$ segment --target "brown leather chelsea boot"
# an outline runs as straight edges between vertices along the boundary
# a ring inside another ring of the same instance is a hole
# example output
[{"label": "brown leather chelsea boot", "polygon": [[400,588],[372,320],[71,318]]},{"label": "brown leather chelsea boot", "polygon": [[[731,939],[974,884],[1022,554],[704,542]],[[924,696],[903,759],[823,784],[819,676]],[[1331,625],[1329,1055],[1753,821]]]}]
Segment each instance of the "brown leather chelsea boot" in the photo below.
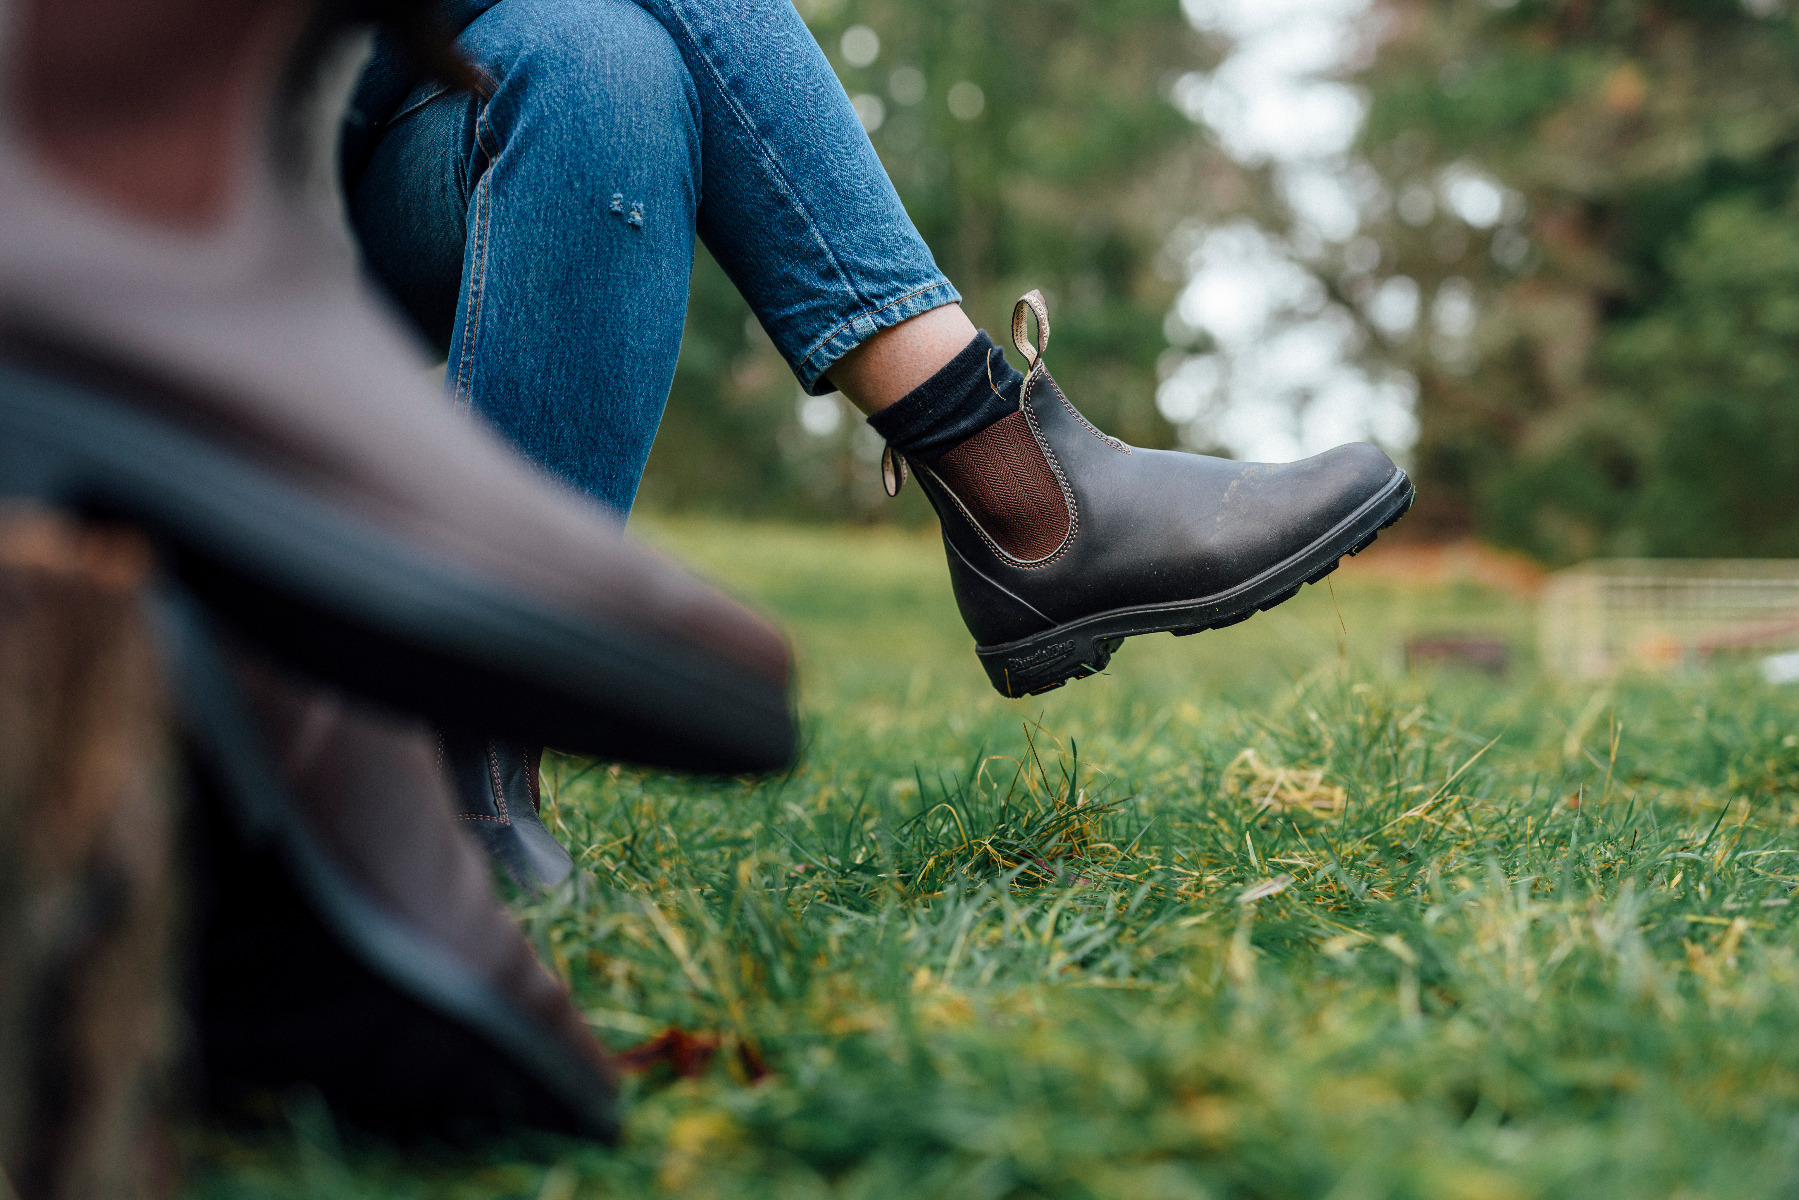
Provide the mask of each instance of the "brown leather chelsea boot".
[{"label": "brown leather chelsea boot", "polygon": [[[781,767],[796,750],[788,646],[774,626],[626,537],[617,520],[553,481],[435,393],[414,340],[363,284],[342,221],[312,203],[271,132],[284,122],[277,82],[286,25],[305,5],[181,3],[196,23],[170,28],[165,5],[32,5],[23,48],[63,47],[68,88],[106,100],[105,139],[66,138],[19,113],[67,113],[28,71],[19,87],[11,40],[0,79],[0,505],[100,518],[140,530],[155,555],[167,661],[179,693],[197,816],[193,841],[199,923],[193,1023],[210,1096],[223,1107],[264,1112],[293,1086],[313,1086],[354,1122],[438,1139],[523,1125],[609,1139],[617,1131],[617,1098],[608,1057],[491,890],[492,869],[458,824],[428,728],[473,729],[518,743],[689,770],[739,773]],[[160,112],[91,54],[102,40],[160,96],[191,100],[196,123],[175,130],[207,168],[181,181],[155,153],[120,114]],[[190,30],[224,31],[268,18],[234,58]],[[218,89],[191,89],[194,60],[218,60]],[[184,47],[182,62],[165,61],[138,28]]]},{"label": "brown leather chelsea boot", "polygon": [[[1164,631],[1184,635],[1234,624],[1291,598],[1303,584],[1318,581],[1406,512],[1415,494],[1407,475],[1374,445],[1354,442],[1292,464],[1262,464],[1132,447],[1097,430],[1064,396],[1044,365],[1050,327],[1043,295],[1032,290],[1014,306],[1013,342],[1029,364],[1017,410],[930,462],[910,463],[939,515],[956,599],[993,686],[1011,698],[1043,692],[1101,670],[1125,637]],[[907,465],[890,451],[884,467],[889,493],[897,492]],[[1036,319],[1036,344],[1026,338],[1028,315]]]}]

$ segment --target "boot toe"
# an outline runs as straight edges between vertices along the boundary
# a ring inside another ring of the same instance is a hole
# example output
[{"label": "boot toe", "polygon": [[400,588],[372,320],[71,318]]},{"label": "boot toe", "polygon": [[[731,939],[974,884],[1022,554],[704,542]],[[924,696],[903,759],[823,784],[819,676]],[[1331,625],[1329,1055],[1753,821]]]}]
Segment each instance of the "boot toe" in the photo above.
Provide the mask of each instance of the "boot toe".
[{"label": "boot toe", "polygon": [[1271,508],[1283,511],[1283,523],[1300,542],[1311,542],[1360,510],[1390,485],[1400,471],[1387,454],[1370,443],[1358,442],[1339,446],[1312,457],[1272,469],[1268,481],[1275,486],[1269,497]]},{"label": "boot toe", "polygon": [[1398,467],[1386,453],[1372,443],[1355,442],[1338,446],[1305,461],[1316,463],[1333,478],[1341,480],[1346,495],[1359,496],[1364,500],[1384,487],[1398,471]]}]

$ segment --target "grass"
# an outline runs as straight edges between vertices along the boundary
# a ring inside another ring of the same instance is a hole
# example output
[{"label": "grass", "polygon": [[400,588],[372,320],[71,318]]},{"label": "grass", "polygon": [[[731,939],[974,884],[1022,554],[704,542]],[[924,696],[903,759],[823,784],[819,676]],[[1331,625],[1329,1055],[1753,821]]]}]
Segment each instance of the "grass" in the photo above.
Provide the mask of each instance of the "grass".
[{"label": "grass", "polygon": [[[1577,686],[1539,676],[1528,661],[1529,606],[1475,586],[1404,587],[1350,571],[1233,630],[1128,642],[1106,675],[1021,704],[991,694],[970,652],[930,539],[903,533],[668,523],[650,533],[788,621],[802,662],[806,753],[788,777],[722,784],[571,761],[552,762],[550,816],[587,870],[578,886],[518,910],[600,1034],[622,1049],[672,1026],[721,1040],[702,1077],[633,1076],[627,1137],[618,1151],[547,1141],[412,1156],[339,1135],[327,1115],[297,1103],[288,1128],[254,1138],[196,1131],[190,1197],[1149,1197],[1705,1197],[1790,1195],[1799,1188],[1799,845],[1799,730],[1792,697],[1740,670]],[[1526,658],[1510,679],[1400,672],[1392,650],[1401,634],[1436,629],[1481,630],[1510,638]]]}]

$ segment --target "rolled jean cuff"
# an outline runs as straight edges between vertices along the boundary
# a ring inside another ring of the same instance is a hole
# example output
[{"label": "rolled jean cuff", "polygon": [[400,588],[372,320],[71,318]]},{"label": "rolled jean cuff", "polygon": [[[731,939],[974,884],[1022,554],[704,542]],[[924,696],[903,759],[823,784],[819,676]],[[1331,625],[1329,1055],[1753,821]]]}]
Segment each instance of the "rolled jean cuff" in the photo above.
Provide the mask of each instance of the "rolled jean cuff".
[{"label": "rolled jean cuff", "polygon": [[865,309],[842,323],[815,343],[794,369],[803,390],[812,395],[823,395],[838,390],[825,374],[841,357],[877,332],[936,308],[959,302],[962,296],[948,280],[940,275],[936,280],[875,308]]}]

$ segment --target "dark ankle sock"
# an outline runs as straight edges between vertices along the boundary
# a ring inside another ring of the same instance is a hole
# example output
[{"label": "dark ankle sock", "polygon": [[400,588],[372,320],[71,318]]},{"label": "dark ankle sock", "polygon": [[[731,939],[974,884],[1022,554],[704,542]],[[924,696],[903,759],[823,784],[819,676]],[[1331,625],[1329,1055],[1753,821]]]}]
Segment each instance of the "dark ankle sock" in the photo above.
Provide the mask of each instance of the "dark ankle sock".
[{"label": "dark ankle sock", "polygon": [[980,332],[955,358],[897,402],[868,419],[870,425],[895,449],[914,460],[931,462],[1003,418],[1017,412],[1023,376],[1014,369],[984,330]]},{"label": "dark ankle sock", "polygon": [[939,372],[895,404],[870,418],[870,424],[909,459],[926,465],[952,491],[986,538],[1013,558],[1025,562],[1040,561],[1060,547],[1068,532],[1069,514],[1064,495],[1018,404],[1023,379],[984,331]]}]

